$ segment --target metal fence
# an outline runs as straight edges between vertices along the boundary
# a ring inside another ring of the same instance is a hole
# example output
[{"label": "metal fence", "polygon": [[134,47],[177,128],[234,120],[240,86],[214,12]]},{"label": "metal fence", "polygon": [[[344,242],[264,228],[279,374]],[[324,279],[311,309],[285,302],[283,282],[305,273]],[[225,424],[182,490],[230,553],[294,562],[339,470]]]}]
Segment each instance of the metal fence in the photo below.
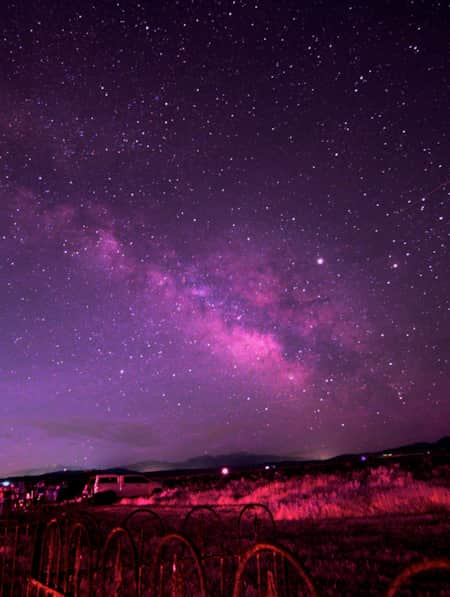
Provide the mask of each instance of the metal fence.
[{"label": "metal fence", "polygon": [[[269,509],[262,504],[250,504],[241,509],[200,506],[190,509],[180,520],[179,513],[166,509],[164,514],[147,508],[133,510],[120,518],[120,510],[112,508],[102,510],[100,518],[83,509],[61,510],[58,515],[34,513],[0,521],[0,597],[93,597],[179,597],[183,596],[216,597],[290,597],[298,595],[318,595],[315,582],[297,556],[279,542],[275,522]],[[387,589],[387,597],[399,595],[403,587],[417,576],[433,570],[450,571],[450,561],[442,559],[418,563],[403,570]],[[174,528],[174,519],[179,519],[178,529]]]}]

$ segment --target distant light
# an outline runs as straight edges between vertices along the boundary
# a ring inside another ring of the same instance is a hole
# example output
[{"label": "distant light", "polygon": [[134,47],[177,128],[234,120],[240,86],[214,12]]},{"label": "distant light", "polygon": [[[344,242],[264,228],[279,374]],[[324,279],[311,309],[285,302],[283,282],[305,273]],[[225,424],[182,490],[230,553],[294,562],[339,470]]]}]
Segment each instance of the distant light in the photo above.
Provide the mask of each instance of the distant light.
[{"label": "distant light", "polygon": [[11,482],[7,480],[6,480],[2,482],[2,486],[7,487],[11,485]]},{"label": "distant light", "polygon": [[365,455],[361,455],[361,461],[365,462],[367,459]]},{"label": "distant light", "polygon": [[319,265],[323,265],[324,263],[324,258],[320,257],[318,259],[317,257],[316,263]]},{"label": "distant light", "polygon": [[270,470],[271,466],[270,468],[270,465],[265,465],[265,470]]},{"label": "distant light", "polygon": [[229,475],[230,471],[228,467],[224,467],[221,469],[221,473],[224,477],[225,476]]}]

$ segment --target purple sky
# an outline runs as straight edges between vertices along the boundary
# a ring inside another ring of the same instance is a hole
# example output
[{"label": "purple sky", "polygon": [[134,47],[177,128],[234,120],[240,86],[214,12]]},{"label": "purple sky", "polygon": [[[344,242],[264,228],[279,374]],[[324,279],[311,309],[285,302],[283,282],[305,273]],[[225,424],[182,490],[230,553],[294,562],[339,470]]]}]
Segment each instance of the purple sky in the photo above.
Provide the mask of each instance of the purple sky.
[{"label": "purple sky", "polygon": [[244,451],[302,457],[328,457],[342,452],[375,450],[415,441],[435,440],[449,432],[447,222],[448,179],[447,38],[449,19],[444,2],[184,2],[37,2],[7,3],[1,7],[0,140],[0,474],[57,467],[92,468],[150,460],[179,461],[193,456]]}]

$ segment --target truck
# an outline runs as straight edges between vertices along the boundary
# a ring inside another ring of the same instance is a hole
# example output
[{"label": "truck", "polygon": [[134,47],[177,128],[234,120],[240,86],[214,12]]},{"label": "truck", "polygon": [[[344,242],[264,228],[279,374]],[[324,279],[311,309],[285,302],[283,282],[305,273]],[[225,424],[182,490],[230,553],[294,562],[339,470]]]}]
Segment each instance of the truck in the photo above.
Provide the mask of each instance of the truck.
[{"label": "truck", "polygon": [[82,497],[89,498],[99,494],[108,492],[109,495],[119,498],[126,497],[148,497],[161,491],[161,486],[142,475],[134,473],[126,474],[120,474],[102,473],[91,477],[83,490]]}]

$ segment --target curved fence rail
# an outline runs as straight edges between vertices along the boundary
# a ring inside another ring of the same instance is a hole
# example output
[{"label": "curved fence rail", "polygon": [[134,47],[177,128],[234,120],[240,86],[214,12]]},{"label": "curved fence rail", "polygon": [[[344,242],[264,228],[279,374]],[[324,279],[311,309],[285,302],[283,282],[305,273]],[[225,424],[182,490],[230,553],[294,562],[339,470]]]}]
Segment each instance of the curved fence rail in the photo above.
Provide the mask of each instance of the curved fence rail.
[{"label": "curved fence rail", "polygon": [[[250,587],[253,594],[260,595],[266,595],[273,597],[280,595],[304,595],[306,590],[306,594],[314,597],[318,597],[312,580],[295,557],[285,549],[277,545],[260,543],[248,550],[241,559],[236,575],[232,597],[241,597],[247,594]],[[287,569],[288,564],[292,569],[290,574]]]},{"label": "curved fence rail", "polygon": [[[416,575],[424,574],[431,571],[444,570],[449,574],[447,590],[448,590],[447,595],[450,595],[450,560],[440,559],[433,560],[426,560],[406,567],[394,580],[391,584],[386,594],[386,597],[394,597],[399,594],[399,590],[407,585]],[[435,594],[424,589],[422,594],[427,595]]]},{"label": "curved fence rail", "polygon": [[139,564],[137,550],[135,544],[129,531],[122,527],[116,527],[109,533],[104,546],[100,560],[99,581],[101,595],[107,595],[113,597],[120,597],[125,594],[138,595],[139,575]]},{"label": "curved fence rail", "polygon": [[254,544],[265,541],[272,542],[276,542],[276,525],[272,513],[267,506],[257,503],[252,503],[244,506],[239,514],[238,521],[238,531],[239,553],[241,554]]},{"label": "curved fence rail", "polygon": [[159,597],[165,596],[169,597],[181,595],[197,595],[203,597],[207,597],[205,575],[200,554],[192,542],[186,537],[178,533],[173,533],[166,536],[161,539],[157,548],[152,570],[150,590],[150,594]]},{"label": "curved fence rail", "polygon": [[[276,525],[270,510],[262,504],[249,504],[238,510],[222,509],[209,506],[197,506],[178,517],[178,528],[174,527],[172,513],[169,522],[157,512],[147,508],[140,508],[123,515],[123,510],[102,510],[104,519],[99,520],[86,511],[63,511],[58,517],[53,510],[44,521],[37,518],[0,519],[0,597],[92,597],[179,597],[183,596],[214,597],[247,597],[255,595],[267,597],[293,597],[297,595],[319,596],[320,579],[314,579],[296,554],[278,542]],[[413,564],[402,570],[387,588],[386,597],[395,597],[407,591],[413,595],[417,586],[427,594],[450,594],[450,560],[436,559]]]}]

